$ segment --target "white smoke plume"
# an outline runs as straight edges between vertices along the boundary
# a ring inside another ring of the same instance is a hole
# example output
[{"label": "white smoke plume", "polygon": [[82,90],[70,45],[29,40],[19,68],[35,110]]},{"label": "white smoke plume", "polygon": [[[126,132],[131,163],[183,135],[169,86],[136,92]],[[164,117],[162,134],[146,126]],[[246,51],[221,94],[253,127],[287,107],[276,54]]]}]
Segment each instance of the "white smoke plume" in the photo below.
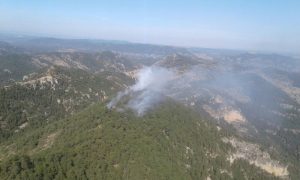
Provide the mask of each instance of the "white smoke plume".
[{"label": "white smoke plume", "polygon": [[164,92],[166,87],[170,82],[173,78],[175,74],[174,72],[162,67],[156,66],[152,66],[148,67],[145,67],[141,69],[137,75],[137,80],[136,84],[135,84],[124,91],[118,93],[117,96],[110,101],[107,106],[109,108],[114,108],[125,95],[134,94],[127,104],[127,106],[137,112],[138,115],[142,115],[150,108],[155,104],[159,102],[161,98],[161,94]]}]

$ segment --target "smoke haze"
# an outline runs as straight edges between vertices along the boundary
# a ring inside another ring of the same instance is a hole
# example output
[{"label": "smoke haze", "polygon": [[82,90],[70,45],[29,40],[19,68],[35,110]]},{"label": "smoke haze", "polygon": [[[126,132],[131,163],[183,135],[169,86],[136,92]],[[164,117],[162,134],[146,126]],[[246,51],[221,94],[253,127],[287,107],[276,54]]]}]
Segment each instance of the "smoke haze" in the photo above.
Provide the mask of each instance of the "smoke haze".
[{"label": "smoke haze", "polygon": [[132,95],[132,97],[127,104],[127,106],[135,111],[138,115],[142,115],[150,108],[156,103],[160,102],[162,94],[164,94],[166,86],[170,83],[173,78],[174,78],[175,74],[174,72],[168,69],[162,67],[156,66],[151,66],[149,67],[145,67],[141,69],[137,75],[137,81],[134,85],[123,91],[118,93],[117,96],[110,101],[107,106],[109,108],[114,108],[124,96],[128,95]]}]

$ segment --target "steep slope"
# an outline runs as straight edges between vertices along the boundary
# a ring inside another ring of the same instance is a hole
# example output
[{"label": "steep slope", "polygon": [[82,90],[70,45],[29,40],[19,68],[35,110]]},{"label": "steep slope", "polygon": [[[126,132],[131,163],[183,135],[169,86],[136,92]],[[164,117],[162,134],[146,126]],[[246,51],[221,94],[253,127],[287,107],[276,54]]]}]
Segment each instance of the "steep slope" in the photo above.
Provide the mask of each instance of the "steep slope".
[{"label": "steep slope", "polygon": [[36,73],[25,76],[23,81],[14,84],[6,87],[0,88],[0,132],[1,138],[6,138],[9,136],[22,130],[28,126],[33,126],[38,127],[40,124],[59,119],[74,113],[82,109],[92,103],[99,102],[103,102],[115,92],[126,87],[126,84],[130,84],[132,80],[124,74],[115,72],[113,73],[105,71],[97,74],[93,74],[79,69],[69,69],[58,67],[52,67],[41,73]]},{"label": "steep slope", "polygon": [[[5,53],[0,53],[0,86],[8,85],[23,79],[23,77],[31,73],[43,71],[45,69],[55,66],[72,69],[79,69],[93,73],[98,72],[109,72],[123,73],[130,72],[137,69],[139,67],[144,64],[149,64],[148,59],[150,62],[155,61],[155,58],[146,58],[133,55],[128,56],[128,55],[118,53],[110,51],[102,51],[90,53],[73,51],[69,52],[58,52],[36,53],[17,51],[11,51],[5,47],[2,48]],[[0,51],[1,49],[1,43],[0,45]]]},{"label": "steep slope", "polygon": [[242,160],[238,160],[231,164],[226,158],[230,146],[222,142],[221,138],[227,135],[222,131],[218,131],[216,127],[208,121],[204,120],[196,113],[173,101],[168,101],[143,117],[137,117],[131,112],[127,111],[122,113],[109,110],[102,104],[94,105],[79,113],[69,118],[49,124],[40,128],[27,130],[24,135],[15,137],[1,144],[1,162],[0,175],[1,179],[207,179],[256,179],[260,178],[269,179],[276,179],[276,178],[254,166],[249,164]]},{"label": "steep slope", "polygon": [[214,66],[215,61],[214,63],[212,60],[201,58],[198,57],[193,55],[182,54],[174,53],[176,54],[169,55],[158,61],[154,63],[154,65],[163,67],[167,68],[171,68],[175,69],[180,72],[184,72],[195,66],[199,66],[207,68],[208,67]]},{"label": "steep slope", "polygon": [[22,80],[22,79],[24,75],[38,71],[38,67],[34,66],[32,63],[30,55],[24,54],[6,53],[8,54],[0,54],[0,86],[9,84],[11,82]]}]

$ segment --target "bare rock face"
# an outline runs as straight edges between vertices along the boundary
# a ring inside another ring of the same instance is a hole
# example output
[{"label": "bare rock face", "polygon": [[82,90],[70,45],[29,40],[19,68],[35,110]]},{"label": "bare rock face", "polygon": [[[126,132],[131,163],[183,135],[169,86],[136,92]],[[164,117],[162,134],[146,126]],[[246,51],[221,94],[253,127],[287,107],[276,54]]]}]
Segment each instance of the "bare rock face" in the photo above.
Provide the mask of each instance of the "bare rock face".
[{"label": "bare rock face", "polygon": [[296,101],[300,104],[300,88],[293,85],[291,81],[285,77],[279,77],[281,76],[274,77],[268,75],[260,72],[260,76],[270,83],[276,87],[280,89],[284,92],[290,97]]},{"label": "bare rock face", "polygon": [[276,176],[282,178],[286,179],[287,178],[289,174],[288,169],[287,171],[288,166],[283,164],[278,161],[271,159],[269,153],[261,150],[260,149],[259,145],[243,141],[241,141],[235,138],[223,138],[223,142],[228,143],[232,145],[236,151],[231,153],[228,158],[228,159],[232,164],[235,160],[239,159],[243,159],[267,172]]}]

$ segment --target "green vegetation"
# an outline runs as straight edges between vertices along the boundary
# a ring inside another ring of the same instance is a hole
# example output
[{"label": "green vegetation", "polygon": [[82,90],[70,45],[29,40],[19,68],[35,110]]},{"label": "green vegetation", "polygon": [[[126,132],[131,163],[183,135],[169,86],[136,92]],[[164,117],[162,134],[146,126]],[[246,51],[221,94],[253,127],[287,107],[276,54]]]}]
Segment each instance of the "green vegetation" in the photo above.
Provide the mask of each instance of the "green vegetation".
[{"label": "green vegetation", "polygon": [[222,143],[221,138],[227,134],[216,129],[214,125],[204,120],[196,113],[172,101],[169,101],[142,117],[136,117],[133,112],[127,111],[121,113],[109,110],[102,104],[96,104],[73,116],[49,124],[36,129],[29,129],[22,136],[16,135],[1,144],[1,162],[0,179],[204,179],[209,176],[213,179],[242,179],[271,178],[273,177],[242,161],[238,161],[232,167],[226,159],[226,152],[230,149],[229,145]]},{"label": "green vegetation", "polygon": [[[26,123],[30,126],[39,127],[41,124],[66,117],[88,106],[89,104],[101,101],[105,101],[113,93],[119,90],[126,83],[131,83],[132,80],[121,74],[116,73],[112,74],[108,72],[103,72],[93,75],[84,71],[76,69],[52,68],[43,73],[36,75],[24,83],[17,83],[5,88],[0,88],[0,139],[6,139],[17,131],[22,131],[22,124]],[[42,82],[39,79],[44,77],[49,75],[52,79]],[[110,76],[110,80],[106,78]]]},{"label": "green vegetation", "polygon": [[38,68],[32,64],[31,60],[31,56],[23,54],[9,54],[1,55],[0,53],[0,85],[4,85],[10,83],[8,82],[22,80],[23,76],[30,73],[34,72],[38,70]]},{"label": "green vegetation", "polygon": [[[288,98],[280,91],[271,95],[269,92],[276,92],[273,86],[265,86],[266,82],[256,81],[261,86],[252,92],[262,95],[257,97],[253,106],[249,103],[239,105],[248,119],[254,119],[248,124],[255,126],[259,133],[254,132],[244,136],[239,136],[236,130],[230,123],[213,121],[202,106],[196,107],[197,112],[169,99],[150,111],[142,117],[137,117],[134,112],[121,105],[130,100],[131,96],[124,97],[119,103],[116,110],[108,110],[105,105],[117,93],[135,82],[128,74],[132,75],[138,66],[156,64],[163,66],[182,70],[201,63],[192,56],[178,54],[165,57],[158,56],[175,49],[150,48],[135,49],[137,45],[132,46],[131,52],[164,50],[157,55],[124,54],[107,51],[98,52],[99,48],[92,51],[54,52],[48,47],[44,47],[46,52],[40,51],[17,54],[18,50],[14,48],[0,50],[0,179],[133,179],[261,179],[278,179],[245,160],[236,160],[230,164],[228,157],[235,151],[230,145],[223,142],[221,138],[233,136],[238,139],[260,145],[261,150],[268,152],[274,160],[278,160],[288,166],[289,179],[300,179],[299,162],[300,156],[299,135],[296,130],[299,129],[299,105]],[[280,109],[278,103],[285,99],[284,103],[293,105],[293,108],[278,112],[289,115],[284,123],[273,118],[271,122],[279,122],[280,129],[276,131],[276,135],[265,130],[271,127],[268,121],[260,121],[260,117],[267,117],[266,110],[255,104],[263,104],[271,109]],[[126,45],[115,47],[123,51]],[[274,103],[265,103],[274,98]],[[290,132],[284,128],[295,129]],[[249,81],[256,80],[251,77]]]}]

